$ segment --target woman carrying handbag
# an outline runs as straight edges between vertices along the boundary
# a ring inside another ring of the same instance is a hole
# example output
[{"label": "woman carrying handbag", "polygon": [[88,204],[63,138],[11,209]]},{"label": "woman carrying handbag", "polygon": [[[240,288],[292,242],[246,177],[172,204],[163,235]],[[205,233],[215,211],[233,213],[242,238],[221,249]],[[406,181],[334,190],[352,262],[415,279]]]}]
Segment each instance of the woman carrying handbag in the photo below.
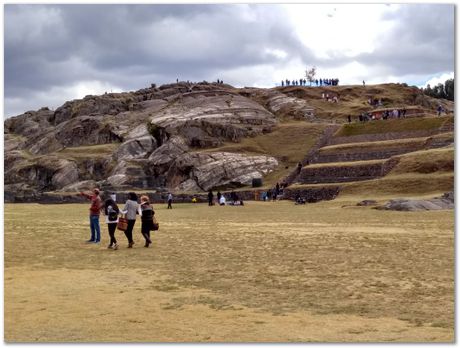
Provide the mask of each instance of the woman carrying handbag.
[{"label": "woman carrying handbag", "polygon": [[127,228],[124,232],[128,240],[128,248],[132,248],[134,244],[132,232],[133,232],[134,225],[136,221],[136,214],[138,213],[138,209],[137,196],[133,191],[128,194],[128,199],[125,204],[124,208],[122,211],[123,214],[126,214],[126,218],[128,221]]},{"label": "woman carrying handbag", "polygon": [[141,229],[142,234],[146,241],[144,247],[148,247],[152,242],[150,238],[150,231],[154,229],[153,222],[155,212],[154,212],[149,200],[149,196],[141,196],[141,203],[139,207],[139,215],[141,215],[142,226]]}]

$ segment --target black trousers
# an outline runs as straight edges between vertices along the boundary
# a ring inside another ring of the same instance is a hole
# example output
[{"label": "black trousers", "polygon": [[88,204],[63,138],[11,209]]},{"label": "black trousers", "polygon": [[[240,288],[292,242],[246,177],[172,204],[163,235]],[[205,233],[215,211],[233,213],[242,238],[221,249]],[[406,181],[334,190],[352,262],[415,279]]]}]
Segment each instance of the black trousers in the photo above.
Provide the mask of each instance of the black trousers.
[{"label": "black trousers", "polygon": [[168,204],[167,209],[172,209],[172,200],[168,200]]},{"label": "black trousers", "polygon": [[150,235],[150,231],[153,223],[152,221],[142,221],[141,232],[146,241],[147,242],[151,243]]},{"label": "black trousers", "polygon": [[110,238],[110,245],[113,245],[117,243],[116,239],[115,238],[115,233],[117,225],[117,223],[109,223],[108,226],[108,230]]},{"label": "black trousers", "polygon": [[133,241],[132,233],[134,225],[136,221],[137,220],[128,220],[127,230],[123,232],[126,234],[125,235],[128,240],[129,243],[132,243]]}]

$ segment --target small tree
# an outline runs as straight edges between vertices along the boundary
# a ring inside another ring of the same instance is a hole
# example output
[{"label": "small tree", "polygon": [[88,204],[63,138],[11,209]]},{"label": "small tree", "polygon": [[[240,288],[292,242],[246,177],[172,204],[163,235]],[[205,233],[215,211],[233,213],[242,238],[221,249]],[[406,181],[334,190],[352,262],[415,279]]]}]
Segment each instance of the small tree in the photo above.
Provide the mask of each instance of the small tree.
[{"label": "small tree", "polygon": [[449,79],[445,81],[445,88],[446,99],[453,101],[454,101],[454,79]]},{"label": "small tree", "polygon": [[316,81],[315,80],[316,71],[316,67],[314,66],[309,70],[307,69],[305,73],[306,75],[307,81],[309,81],[311,87],[312,82]]}]

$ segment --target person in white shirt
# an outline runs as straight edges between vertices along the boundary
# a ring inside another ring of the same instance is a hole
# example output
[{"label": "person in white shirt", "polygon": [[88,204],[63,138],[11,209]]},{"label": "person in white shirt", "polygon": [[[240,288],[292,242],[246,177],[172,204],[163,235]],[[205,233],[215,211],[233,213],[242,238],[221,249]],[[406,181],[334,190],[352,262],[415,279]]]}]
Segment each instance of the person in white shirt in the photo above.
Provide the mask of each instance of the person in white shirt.
[{"label": "person in white shirt", "polygon": [[125,204],[124,208],[122,211],[123,214],[126,214],[126,218],[128,222],[127,230],[125,231],[124,232],[128,240],[128,248],[132,248],[134,244],[132,234],[135,222],[136,222],[136,214],[138,213],[138,209],[137,196],[134,192],[130,192],[128,195],[128,199]]},{"label": "person in white shirt", "polygon": [[224,195],[222,194],[220,198],[219,203],[221,206],[226,205],[226,200]]},{"label": "person in white shirt", "polygon": [[171,193],[168,193],[168,197],[167,198],[168,204],[167,209],[172,209],[172,202],[173,198]]}]

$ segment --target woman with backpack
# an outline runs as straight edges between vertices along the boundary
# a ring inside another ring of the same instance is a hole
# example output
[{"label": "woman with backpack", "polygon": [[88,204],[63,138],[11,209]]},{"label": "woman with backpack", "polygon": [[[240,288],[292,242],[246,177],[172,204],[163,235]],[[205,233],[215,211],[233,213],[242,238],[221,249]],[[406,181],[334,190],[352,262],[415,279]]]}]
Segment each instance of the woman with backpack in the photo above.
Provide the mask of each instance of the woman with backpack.
[{"label": "woman with backpack", "polygon": [[104,213],[106,217],[106,222],[108,226],[108,230],[110,238],[110,243],[107,249],[112,249],[117,250],[118,246],[117,242],[115,238],[115,232],[117,225],[119,219],[118,218],[120,211],[117,205],[113,199],[111,197],[105,201],[104,208]]},{"label": "woman with backpack", "polygon": [[127,228],[124,232],[128,240],[128,248],[132,248],[134,244],[132,233],[136,219],[136,214],[138,213],[138,209],[137,196],[134,192],[130,192],[128,195],[128,199],[125,204],[124,208],[122,211],[123,214],[126,214],[126,218],[128,222]]},{"label": "woman with backpack", "polygon": [[153,217],[155,213],[150,203],[148,196],[141,196],[141,203],[139,207],[139,215],[141,215],[142,226],[141,227],[141,232],[146,241],[144,247],[148,247],[152,242],[150,238],[150,231],[153,230]]}]

